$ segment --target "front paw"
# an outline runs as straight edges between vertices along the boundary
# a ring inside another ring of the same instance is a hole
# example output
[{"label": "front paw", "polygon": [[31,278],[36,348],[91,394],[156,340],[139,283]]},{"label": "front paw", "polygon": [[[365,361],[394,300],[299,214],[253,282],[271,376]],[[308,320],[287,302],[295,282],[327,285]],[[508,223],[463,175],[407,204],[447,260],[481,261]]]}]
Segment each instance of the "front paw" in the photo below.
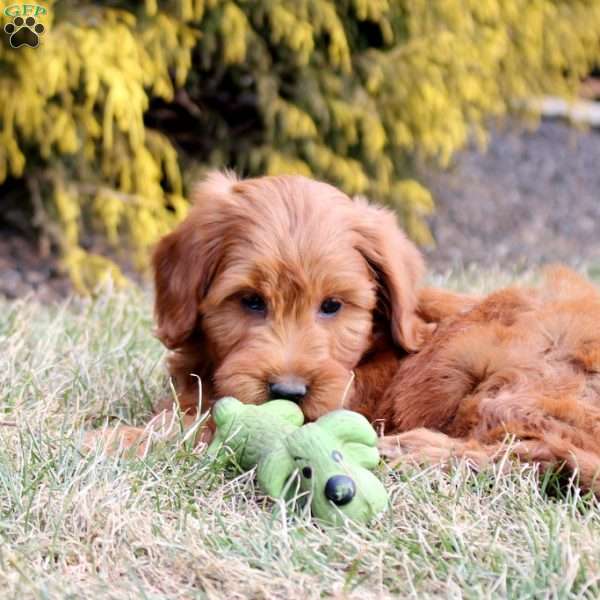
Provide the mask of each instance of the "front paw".
[{"label": "front paw", "polygon": [[90,452],[100,450],[108,454],[112,455],[120,453],[131,453],[138,456],[143,456],[146,451],[147,442],[144,429],[121,425],[114,427],[106,428],[99,430],[94,430],[85,432],[81,445],[81,449],[85,452]]}]

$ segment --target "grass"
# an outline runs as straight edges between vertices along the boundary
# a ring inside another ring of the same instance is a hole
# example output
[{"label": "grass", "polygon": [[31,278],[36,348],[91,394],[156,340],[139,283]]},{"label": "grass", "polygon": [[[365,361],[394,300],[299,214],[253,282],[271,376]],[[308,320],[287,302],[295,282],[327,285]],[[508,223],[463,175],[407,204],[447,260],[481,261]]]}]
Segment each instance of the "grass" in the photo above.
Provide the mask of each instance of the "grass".
[{"label": "grass", "polygon": [[[34,299],[0,303],[0,598],[322,598],[448,597],[453,598],[597,598],[600,594],[600,508],[596,500],[584,497],[575,489],[556,492],[553,479],[540,479],[533,468],[521,465],[502,473],[491,470],[476,474],[460,462],[450,470],[404,468],[394,471],[382,466],[380,473],[390,493],[392,509],[373,526],[321,529],[305,516],[281,513],[255,489],[251,473],[228,479],[182,438],[141,460],[80,453],[81,432],[108,418],[134,424],[144,423],[150,415],[152,402],[169,392],[162,348],[152,335],[150,297],[139,291],[118,292],[107,290],[93,300],[72,300],[55,306],[39,306]],[[511,279],[499,273],[466,272],[451,278],[438,277],[435,282],[477,290],[488,289]]]}]

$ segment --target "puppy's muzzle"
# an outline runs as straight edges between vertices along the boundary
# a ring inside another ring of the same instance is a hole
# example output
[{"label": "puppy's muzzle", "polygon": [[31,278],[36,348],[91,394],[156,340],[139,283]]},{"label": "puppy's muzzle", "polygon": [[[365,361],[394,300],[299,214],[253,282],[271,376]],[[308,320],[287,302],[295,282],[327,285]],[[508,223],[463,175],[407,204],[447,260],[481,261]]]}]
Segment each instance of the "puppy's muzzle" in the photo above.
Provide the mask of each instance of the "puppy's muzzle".
[{"label": "puppy's muzzle", "polygon": [[298,403],[300,403],[308,393],[308,386],[302,381],[295,378],[287,378],[269,384],[269,396],[271,400],[276,399],[283,399],[292,401]]}]

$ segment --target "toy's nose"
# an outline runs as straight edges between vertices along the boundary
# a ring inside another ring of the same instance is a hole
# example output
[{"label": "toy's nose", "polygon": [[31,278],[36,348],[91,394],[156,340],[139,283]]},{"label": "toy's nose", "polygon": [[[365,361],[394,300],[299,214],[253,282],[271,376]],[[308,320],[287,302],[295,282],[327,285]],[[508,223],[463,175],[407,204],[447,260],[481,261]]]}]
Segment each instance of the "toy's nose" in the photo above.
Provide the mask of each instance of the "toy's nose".
[{"label": "toy's nose", "polygon": [[336,475],[329,478],[325,487],[325,496],[339,507],[347,504],[352,500],[356,493],[356,487],[354,482],[351,478],[344,475]]},{"label": "toy's nose", "polygon": [[295,378],[286,378],[269,384],[269,393],[270,399],[283,399],[292,401],[298,403],[305,397],[308,391],[307,385],[302,381]]}]

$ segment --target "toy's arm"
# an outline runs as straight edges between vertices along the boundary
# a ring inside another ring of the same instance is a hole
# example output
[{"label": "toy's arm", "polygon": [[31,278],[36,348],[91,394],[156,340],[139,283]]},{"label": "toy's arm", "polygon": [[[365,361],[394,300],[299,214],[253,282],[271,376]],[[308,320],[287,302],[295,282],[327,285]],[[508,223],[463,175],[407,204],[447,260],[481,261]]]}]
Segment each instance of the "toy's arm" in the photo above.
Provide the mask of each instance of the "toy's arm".
[{"label": "toy's arm", "polygon": [[290,455],[285,446],[281,445],[280,447],[263,456],[259,462],[257,469],[257,479],[262,489],[269,495],[275,498],[281,497],[285,488],[287,482],[294,472],[296,467],[294,460]]},{"label": "toy's arm", "polygon": [[[214,457],[220,452],[225,445],[229,445],[234,451],[241,443],[239,439],[235,440],[231,438],[235,437],[236,430],[239,431],[240,427],[235,418],[239,412],[242,405],[238,400],[232,397],[224,397],[213,406],[212,413],[213,426],[216,430],[212,437],[212,441],[207,449],[207,454]],[[229,444],[225,443],[229,441]]]},{"label": "toy's arm", "polygon": [[221,427],[233,419],[233,418],[240,410],[242,406],[241,402],[235,398],[231,397],[223,397],[212,407],[212,417],[217,427]]}]

